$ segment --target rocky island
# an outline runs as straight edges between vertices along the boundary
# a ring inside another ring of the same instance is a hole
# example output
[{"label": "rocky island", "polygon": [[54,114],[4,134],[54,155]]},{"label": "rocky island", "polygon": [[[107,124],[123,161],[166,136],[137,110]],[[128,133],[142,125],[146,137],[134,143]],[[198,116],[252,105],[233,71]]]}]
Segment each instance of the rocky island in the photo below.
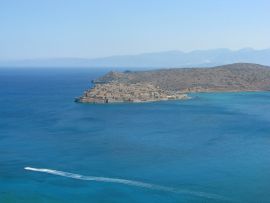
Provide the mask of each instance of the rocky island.
[{"label": "rocky island", "polygon": [[109,83],[101,84],[97,84],[91,89],[85,92],[83,96],[78,99],[79,102],[88,103],[106,103],[129,102],[146,102],[166,100],[173,99],[186,99],[189,97],[181,92],[170,91],[161,89],[160,88],[149,83],[136,83],[132,84],[124,83],[111,82]]},{"label": "rocky island", "polygon": [[76,99],[77,102],[88,103],[105,103],[128,102],[143,102],[169,100],[184,99],[188,98],[187,93],[196,92],[222,92],[245,91],[270,91],[270,67],[256,64],[240,63],[208,68],[181,68],[163,69],[147,71],[110,72],[102,77],[93,81],[94,87],[84,92],[82,96]]}]

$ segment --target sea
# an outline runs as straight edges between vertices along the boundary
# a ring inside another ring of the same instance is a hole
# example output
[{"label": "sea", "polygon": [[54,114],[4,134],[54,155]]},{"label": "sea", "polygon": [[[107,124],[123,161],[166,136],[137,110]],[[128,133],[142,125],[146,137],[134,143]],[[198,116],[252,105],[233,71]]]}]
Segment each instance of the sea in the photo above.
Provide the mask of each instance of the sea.
[{"label": "sea", "polygon": [[60,202],[69,203],[157,203],[204,202],[208,203],[227,202],[241,202],[245,203],[270,202],[270,92],[208,93],[191,94],[191,99],[187,100],[145,103],[99,104],[83,104],[74,102],[74,98],[79,96],[87,89],[91,87],[91,81],[107,72],[109,69],[53,68],[0,68],[0,203],[56,203]]}]

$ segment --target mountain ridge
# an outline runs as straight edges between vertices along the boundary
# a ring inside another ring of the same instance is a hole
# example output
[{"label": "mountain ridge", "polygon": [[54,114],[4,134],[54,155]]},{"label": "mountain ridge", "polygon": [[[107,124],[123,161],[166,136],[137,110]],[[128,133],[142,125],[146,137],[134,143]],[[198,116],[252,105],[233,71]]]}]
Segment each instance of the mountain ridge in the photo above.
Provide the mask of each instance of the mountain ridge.
[{"label": "mountain ridge", "polygon": [[0,61],[0,67],[94,67],[110,67],[115,68],[115,67],[138,68],[145,68],[190,67],[200,67],[215,66],[234,63],[255,63],[259,64],[270,65],[270,49],[257,50],[250,48],[246,48],[234,51],[229,49],[221,48],[220,49],[200,50],[196,50],[188,52],[178,51],[177,50],[158,52],[146,53],[131,55],[120,55],[105,57],[94,58],[90,59],[86,58],[66,57],[58,58],[14,60],[6,61]]}]

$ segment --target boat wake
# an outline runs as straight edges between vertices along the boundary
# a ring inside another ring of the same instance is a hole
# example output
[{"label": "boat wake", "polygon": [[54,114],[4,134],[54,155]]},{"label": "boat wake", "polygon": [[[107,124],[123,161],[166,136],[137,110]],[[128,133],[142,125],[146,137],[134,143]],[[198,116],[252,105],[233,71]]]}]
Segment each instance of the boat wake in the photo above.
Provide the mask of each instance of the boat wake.
[{"label": "boat wake", "polygon": [[101,177],[91,176],[87,176],[61,171],[50,169],[41,168],[25,167],[25,170],[38,172],[51,174],[70,178],[88,181],[106,182],[111,183],[115,183],[133,186],[145,188],[149,189],[176,193],[189,195],[206,198],[210,199],[227,200],[229,200],[221,196],[214,194],[202,192],[186,190],[181,190],[171,187],[169,187],[153,184],[143,182],[124,179],[114,178]]}]

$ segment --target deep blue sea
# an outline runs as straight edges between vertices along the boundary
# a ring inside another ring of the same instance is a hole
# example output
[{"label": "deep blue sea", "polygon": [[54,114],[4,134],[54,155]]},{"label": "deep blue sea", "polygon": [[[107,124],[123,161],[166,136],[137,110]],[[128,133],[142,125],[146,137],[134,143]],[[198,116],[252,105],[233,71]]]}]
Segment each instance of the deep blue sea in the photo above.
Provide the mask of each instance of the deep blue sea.
[{"label": "deep blue sea", "polygon": [[[80,202],[103,203],[168,203],[191,202],[241,202],[245,203],[270,202],[270,92],[238,93],[209,93],[193,94],[191,100],[133,104],[108,104],[104,105],[80,104],[74,102],[74,97],[81,95],[84,90],[90,87],[90,81],[108,70],[80,69],[0,69],[0,202],[47,203],[55,202],[76,203]],[[37,171],[25,170],[24,167],[43,168],[47,171]],[[122,180],[109,179],[105,178],[117,178]]]}]

